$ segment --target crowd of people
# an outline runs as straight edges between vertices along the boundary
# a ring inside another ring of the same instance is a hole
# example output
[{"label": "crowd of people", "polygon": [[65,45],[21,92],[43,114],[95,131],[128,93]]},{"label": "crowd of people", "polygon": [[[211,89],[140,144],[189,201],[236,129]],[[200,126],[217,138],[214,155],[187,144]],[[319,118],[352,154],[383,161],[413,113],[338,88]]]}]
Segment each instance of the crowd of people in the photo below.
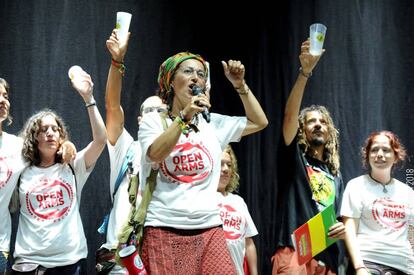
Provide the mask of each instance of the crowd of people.
[{"label": "crowd of people", "polygon": [[[0,192],[0,221],[0,273],[25,274],[83,274],[82,263],[87,259],[87,245],[79,209],[82,189],[106,145],[109,151],[111,208],[99,231],[107,237],[97,254],[97,273],[102,274],[129,274],[123,263],[118,258],[119,249],[131,244],[136,245],[148,274],[259,274],[257,252],[253,237],[259,233],[243,198],[236,193],[239,187],[238,161],[230,143],[238,142],[242,137],[259,132],[269,124],[266,114],[245,80],[245,66],[238,60],[222,61],[224,75],[233,87],[244,108],[244,116],[209,113],[210,104],[209,68],[203,57],[189,52],[180,52],[169,57],[159,67],[157,92],[142,103],[137,120],[139,127],[137,140],[127,131],[121,101],[122,84],[129,38],[119,40],[116,28],[105,42],[111,59],[105,91],[106,122],[102,119],[93,95],[93,83],[89,74],[82,72],[71,79],[72,85],[84,101],[92,133],[92,141],[79,152],[69,138],[64,121],[54,110],[44,109],[29,117],[19,136],[3,132],[3,122],[11,124],[10,85],[0,77]],[[373,132],[367,139],[362,151],[362,160],[368,172],[344,184],[340,170],[339,136],[332,117],[326,107],[318,105],[301,108],[305,88],[322,55],[314,56],[309,53],[309,39],[301,44],[299,73],[286,103],[282,130],[284,166],[280,179],[280,196],[277,201],[277,241],[272,259],[272,274],[344,274],[346,269],[356,274],[414,274],[414,254],[408,238],[409,226],[414,224],[414,190],[392,176],[393,168],[406,158],[406,150],[396,134],[388,131]],[[333,204],[336,216],[324,237],[338,240],[304,264],[299,263],[299,255],[291,236],[293,231]],[[141,239],[135,240],[137,226],[128,231],[127,242],[120,236],[135,218],[131,211],[144,211]],[[20,211],[15,244],[11,244],[11,213]],[[139,186],[131,184],[132,174],[139,176]],[[10,246],[14,246],[14,254],[9,256]],[[135,199],[131,202],[131,192]]]}]

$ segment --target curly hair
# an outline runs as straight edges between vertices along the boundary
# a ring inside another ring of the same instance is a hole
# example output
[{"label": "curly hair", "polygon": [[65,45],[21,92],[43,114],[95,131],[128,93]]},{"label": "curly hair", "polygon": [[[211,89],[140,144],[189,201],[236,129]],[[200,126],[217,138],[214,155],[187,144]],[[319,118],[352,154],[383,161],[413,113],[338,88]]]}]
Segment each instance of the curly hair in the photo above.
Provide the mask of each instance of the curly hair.
[{"label": "curly hair", "polygon": [[223,153],[227,153],[230,155],[232,171],[229,184],[226,186],[225,191],[226,192],[230,193],[236,191],[239,187],[240,182],[239,181],[240,177],[238,173],[238,168],[237,159],[233,150],[231,146],[230,145],[226,145],[228,146],[224,149]]},{"label": "curly hair", "polygon": [[[3,86],[6,91],[9,96],[10,94],[10,86],[6,80],[2,78],[0,78],[0,85]],[[10,110],[8,110],[7,121],[8,121],[7,125],[11,125],[13,121],[13,117],[10,114]]]},{"label": "curly hair", "polygon": [[390,131],[382,130],[384,131],[378,131],[371,133],[367,139],[365,141],[365,146],[361,149],[362,161],[365,168],[369,168],[369,156],[372,145],[375,137],[382,135],[387,137],[389,139],[391,148],[394,152],[396,160],[394,166],[404,161],[406,157],[406,151],[404,146],[400,141],[400,140],[397,135]]},{"label": "curly hair", "polygon": [[306,137],[306,131],[305,133],[306,123],[306,116],[309,112],[316,111],[320,113],[323,116],[327,123],[328,133],[328,138],[324,148],[323,156],[323,160],[327,165],[330,171],[334,176],[338,175],[340,166],[339,153],[339,131],[335,127],[331,116],[328,110],[324,106],[316,105],[312,105],[305,108],[300,112],[299,117],[299,129],[297,139],[299,146],[303,149],[305,153],[311,156],[316,154]]},{"label": "curly hair", "polygon": [[[23,139],[23,146],[22,153],[24,158],[29,161],[31,165],[39,165],[41,161],[38,146],[38,142],[37,138],[40,131],[41,123],[43,118],[47,116],[51,116],[55,119],[58,126],[58,130],[60,134],[60,139],[59,144],[61,145],[64,141],[68,140],[68,135],[65,124],[61,117],[53,111],[49,109],[43,109],[30,117],[25,124],[22,131],[20,135]],[[63,161],[60,155],[56,154],[55,159],[56,163]]]}]

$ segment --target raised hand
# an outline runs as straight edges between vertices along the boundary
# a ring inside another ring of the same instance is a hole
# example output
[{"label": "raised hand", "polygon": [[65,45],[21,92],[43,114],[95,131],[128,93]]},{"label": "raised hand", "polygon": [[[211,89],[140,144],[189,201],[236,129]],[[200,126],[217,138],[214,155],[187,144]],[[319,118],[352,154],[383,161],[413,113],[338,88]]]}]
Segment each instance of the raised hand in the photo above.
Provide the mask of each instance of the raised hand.
[{"label": "raised hand", "polygon": [[76,89],[85,101],[89,101],[93,96],[93,83],[90,75],[84,71],[78,74],[78,75],[71,79],[71,82],[74,89]]},{"label": "raised hand", "polygon": [[108,49],[113,59],[119,62],[122,62],[126,53],[128,45],[130,34],[131,33],[128,33],[127,38],[122,40],[118,38],[118,30],[114,29],[111,34],[109,38],[106,42],[107,49]]},{"label": "raised hand", "polygon": [[317,56],[311,55],[309,51],[310,45],[310,40],[308,39],[302,43],[301,48],[301,53],[299,57],[303,73],[307,75],[311,74],[312,71],[325,51],[325,49],[322,50],[322,54]]},{"label": "raised hand", "polygon": [[245,68],[243,64],[239,61],[235,60],[229,60],[228,62],[222,61],[222,63],[225,75],[230,82],[232,83],[233,87],[237,88],[243,86],[245,83],[244,79],[245,73]]}]

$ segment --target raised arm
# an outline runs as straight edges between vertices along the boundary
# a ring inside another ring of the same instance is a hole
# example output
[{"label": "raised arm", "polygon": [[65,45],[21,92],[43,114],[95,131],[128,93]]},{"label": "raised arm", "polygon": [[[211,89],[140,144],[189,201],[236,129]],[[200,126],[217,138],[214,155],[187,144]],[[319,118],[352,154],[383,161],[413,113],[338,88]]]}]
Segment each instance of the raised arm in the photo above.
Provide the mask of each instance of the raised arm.
[{"label": "raised arm", "polygon": [[105,125],[97,107],[95,100],[93,96],[93,83],[89,74],[83,71],[80,75],[72,79],[72,85],[79,93],[83,99],[87,110],[89,115],[90,124],[91,124],[93,140],[85,149],[85,165],[88,170],[91,166],[95,163],[102,152],[106,144],[107,137],[106,132]]},{"label": "raised arm", "polygon": [[243,136],[251,134],[259,131],[263,129],[268,125],[268,121],[266,116],[261,106],[252,92],[247,85],[244,78],[245,74],[245,68],[243,64],[239,61],[228,60],[228,63],[222,61],[222,63],[225,75],[232,84],[238,93],[242,101],[248,122],[242,134]]},{"label": "raised arm", "polygon": [[123,40],[118,40],[117,34],[118,30],[114,29],[106,43],[107,48],[110,53],[112,58],[107,80],[105,97],[106,115],[106,128],[109,142],[114,145],[124,129],[124,113],[120,102],[121,98],[122,80],[122,74],[121,63],[123,66],[124,59],[127,49],[130,33],[125,41]]},{"label": "raised arm", "polygon": [[299,125],[298,124],[298,118],[302,100],[304,92],[308,79],[312,75],[312,71],[318,62],[321,56],[314,56],[309,53],[309,49],[310,43],[309,39],[302,43],[301,49],[301,53],[299,57],[301,65],[300,71],[296,81],[291,91],[286,104],[285,109],[283,127],[283,132],[284,140],[286,145],[290,145],[297,133]]}]

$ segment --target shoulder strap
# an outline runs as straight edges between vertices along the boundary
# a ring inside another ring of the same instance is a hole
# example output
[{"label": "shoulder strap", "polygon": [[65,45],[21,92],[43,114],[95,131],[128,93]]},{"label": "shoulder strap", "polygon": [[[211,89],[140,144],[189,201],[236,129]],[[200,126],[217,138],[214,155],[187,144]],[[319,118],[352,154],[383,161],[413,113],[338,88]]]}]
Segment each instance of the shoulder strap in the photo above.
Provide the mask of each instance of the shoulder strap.
[{"label": "shoulder strap", "polygon": [[[146,178],[146,187],[142,195],[141,201],[138,207],[136,207],[136,199],[137,195],[131,197],[134,199],[130,199],[131,207],[129,215],[128,222],[124,226],[118,236],[119,243],[127,243],[133,231],[140,236],[137,238],[142,237],[143,233],[143,228],[149,204],[152,198],[153,191],[155,190],[156,183],[156,179],[159,169],[151,169],[150,175]],[[138,194],[138,189],[139,184],[137,175],[133,175],[130,179],[129,191],[132,185],[138,186],[133,191]],[[159,113],[160,117],[163,126],[164,132],[168,127],[166,120],[166,113]],[[140,226],[141,230],[137,230]]]},{"label": "shoulder strap", "polygon": [[115,182],[114,191],[112,195],[112,201],[114,201],[115,196],[123,179],[128,168],[128,164],[134,159],[135,155],[135,146],[137,142],[138,141],[133,141],[130,145],[127,151],[126,156],[122,165],[119,172]]},{"label": "shoulder strap", "polygon": [[[125,157],[115,182],[114,191],[111,198],[113,203],[117,192],[129,166],[135,156],[135,145],[137,141],[133,141],[130,145],[128,149]],[[108,213],[104,216],[102,224],[101,224],[97,230],[102,235],[106,233],[109,222],[109,218],[113,205],[111,205],[111,207]]]},{"label": "shoulder strap", "polygon": [[[71,170],[75,180],[75,185],[77,189],[78,184],[77,186],[77,180],[76,175],[74,169],[70,163],[68,163],[68,165]],[[20,181],[20,178],[19,179]]]}]

